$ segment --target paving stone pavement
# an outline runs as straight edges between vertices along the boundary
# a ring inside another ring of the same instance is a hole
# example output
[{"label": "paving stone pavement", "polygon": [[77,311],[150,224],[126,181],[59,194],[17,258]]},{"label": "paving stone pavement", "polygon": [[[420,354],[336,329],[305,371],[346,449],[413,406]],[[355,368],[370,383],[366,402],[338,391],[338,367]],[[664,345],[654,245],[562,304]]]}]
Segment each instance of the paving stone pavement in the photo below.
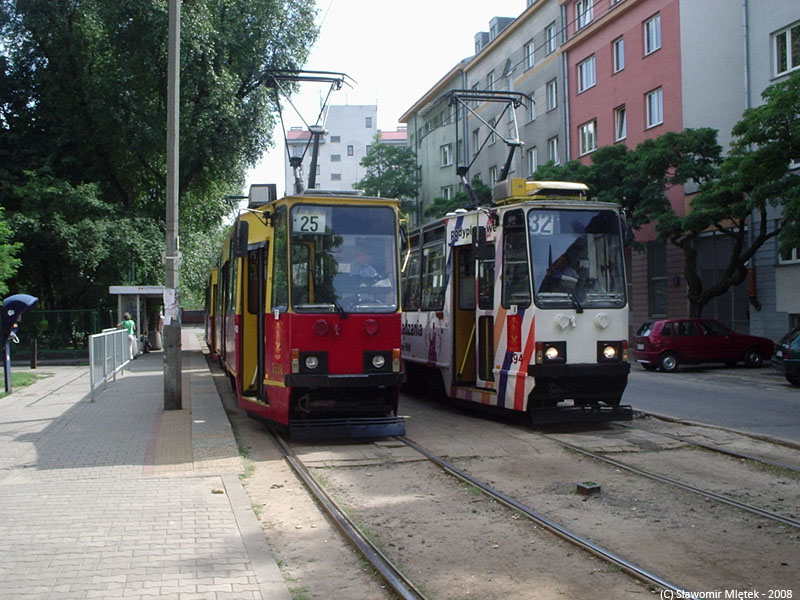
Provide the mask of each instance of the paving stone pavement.
[{"label": "paving stone pavement", "polygon": [[198,328],[184,328],[182,337],[183,409],[163,411],[163,353],[144,354],[90,400],[88,367],[42,367],[36,371],[49,376],[0,400],[0,600],[105,598],[194,600],[203,599],[290,600],[289,594],[238,477],[243,469],[233,435],[204,357]]}]

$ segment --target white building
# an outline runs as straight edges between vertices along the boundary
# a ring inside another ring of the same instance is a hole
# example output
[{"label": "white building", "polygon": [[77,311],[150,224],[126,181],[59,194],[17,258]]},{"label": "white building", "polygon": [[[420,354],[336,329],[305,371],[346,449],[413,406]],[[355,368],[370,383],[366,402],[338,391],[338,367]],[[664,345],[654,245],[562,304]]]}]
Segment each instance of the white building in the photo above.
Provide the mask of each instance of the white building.
[{"label": "white building", "polygon": [[[320,139],[315,185],[315,189],[332,190],[352,190],[355,183],[363,178],[366,170],[359,165],[377,134],[377,105],[333,105],[329,107],[325,130]],[[291,157],[302,157],[302,180],[304,189],[308,187],[309,177],[309,169],[313,152],[313,142],[311,133],[303,128],[293,127],[287,133],[288,150]],[[285,180],[287,195],[294,192],[295,174],[287,156],[285,160]]]}]

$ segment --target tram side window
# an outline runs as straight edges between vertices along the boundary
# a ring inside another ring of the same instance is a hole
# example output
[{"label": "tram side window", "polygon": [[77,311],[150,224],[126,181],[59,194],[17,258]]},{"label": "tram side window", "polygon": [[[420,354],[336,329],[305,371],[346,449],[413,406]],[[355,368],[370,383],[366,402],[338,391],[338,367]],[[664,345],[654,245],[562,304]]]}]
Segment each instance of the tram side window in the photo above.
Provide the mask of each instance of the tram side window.
[{"label": "tram side window", "polygon": [[421,309],[426,310],[442,310],[444,306],[445,284],[445,229],[442,227],[425,233],[423,238],[424,246],[422,250],[422,298]]},{"label": "tram side window", "polygon": [[277,207],[272,218],[274,229],[274,244],[272,272],[272,299],[271,306],[272,310],[281,308],[285,310],[288,306],[287,263],[288,258],[287,249],[287,232],[286,207]]},{"label": "tram side window", "polygon": [[[495,267],[494,258],[488,259],[481,259],[478,264],[478,277],[479,281],[478,286],[479,300],[478,304],[480,310],[492,310],[494,306],[495,274]],[[489,246],[491,255],[494,255],[494,245]]]},{"label": "tram side window", "polygon": [[403,292],[403,310],[415,310],[420,308],[420,258],[419,245],[420,239],[418,234],[410,239],[410,256],[402,274]]},{"label": "tram side window", "polygon": [[521,307],[530,306],[531,300],[527,245],[527,235],[524,220],[524,216],[521,210],[509,211],[504,215],[502,297],[502,305],[507,308],[513,305]]},{"label": "tram side window", "polygon": [[259,310],[258,299],[259,301],[259,284],[260,274],[258,269],[259,261],[257,251],[250,251],[248,254],[247,277],[248,286],[247,289],[247,309],[249,314],[258,314]]}]

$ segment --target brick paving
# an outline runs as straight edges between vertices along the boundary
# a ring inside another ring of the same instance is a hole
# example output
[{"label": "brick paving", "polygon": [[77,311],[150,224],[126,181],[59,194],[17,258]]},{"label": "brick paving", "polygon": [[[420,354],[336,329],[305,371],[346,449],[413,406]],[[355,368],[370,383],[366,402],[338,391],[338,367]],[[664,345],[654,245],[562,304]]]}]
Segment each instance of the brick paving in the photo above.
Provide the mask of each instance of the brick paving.
[{"label": "brick paving", "polygon": [[0,400],[0,599],[63,599],[104,598],[196,600],[200,599],[288,600],[290,596],[238,478],[243,469],[235,441],[203,355],[197,329],[184,329],[182,338],[183,408],[178,411],[163,411],[163,353],[152,353],[139,357],[121,377],[90,398],[88,367],[42,367],[39,372],[51,375]]}]

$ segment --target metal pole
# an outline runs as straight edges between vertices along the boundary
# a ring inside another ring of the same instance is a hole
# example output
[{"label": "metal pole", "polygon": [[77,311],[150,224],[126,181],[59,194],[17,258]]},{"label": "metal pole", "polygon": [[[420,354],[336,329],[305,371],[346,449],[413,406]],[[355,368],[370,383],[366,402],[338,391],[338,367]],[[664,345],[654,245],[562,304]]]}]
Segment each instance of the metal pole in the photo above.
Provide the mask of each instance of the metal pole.
[{"label": "metal pole", "polygon": [[5,392],[10,395],[13,391],[13,388],[11,378],[10,347],[10,341],[6,340],[4,347],[4,374]]},{"label": "metal pole", "polygon": [[[167,196],[166,219],[166,288],[174,293],[176,302],[178,302],[179,262],[178,238],[179,162],[179,106],[180,22],[180,0],[169,0],[168,90],[167,109]],[[181,328],[179,311],[175,311],[163,329],[164,337],[164,410],[178,410],[182,408],[181,361]]]}]

